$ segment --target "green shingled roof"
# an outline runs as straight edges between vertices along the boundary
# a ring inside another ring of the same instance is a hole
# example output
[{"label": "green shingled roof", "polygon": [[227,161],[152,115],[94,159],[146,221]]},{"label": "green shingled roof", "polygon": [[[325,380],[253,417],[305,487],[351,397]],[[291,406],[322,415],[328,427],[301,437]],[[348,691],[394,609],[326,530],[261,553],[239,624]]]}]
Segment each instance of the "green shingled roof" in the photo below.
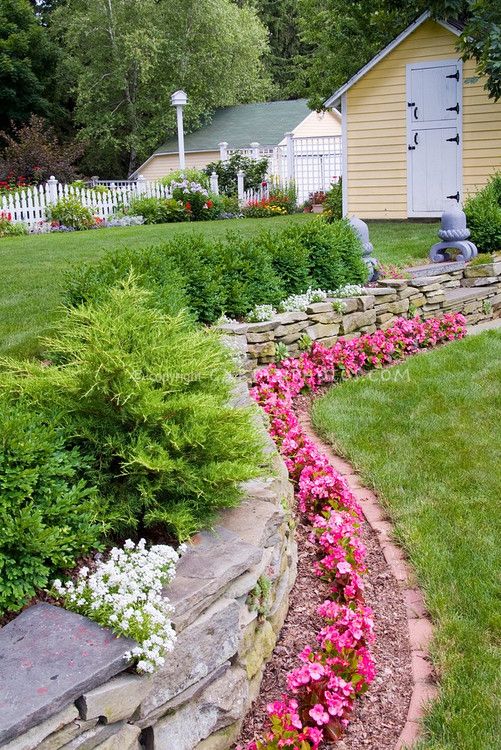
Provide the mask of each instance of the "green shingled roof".
[{"label": "green shingled roof", "polygon": [[[190,134],[185,136],[185,152],[219,150],[218,144],[224,141],[228,143],[230,148],[245,148],[255,141],[264,146],[277,145],[283,138],[285,133],[294,129],[310,112],[305,99],[246,104],[217,109],[211,123]],[[174,137],[157,149],[154,154],[178,153],[177,137]]]}]

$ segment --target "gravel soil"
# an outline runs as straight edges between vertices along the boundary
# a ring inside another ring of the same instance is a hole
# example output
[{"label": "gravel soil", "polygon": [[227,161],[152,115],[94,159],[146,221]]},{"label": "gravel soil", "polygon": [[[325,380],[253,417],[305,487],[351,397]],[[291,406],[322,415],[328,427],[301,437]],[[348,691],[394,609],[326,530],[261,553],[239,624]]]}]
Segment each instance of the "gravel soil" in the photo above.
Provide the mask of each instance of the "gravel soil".
[{"label": "gravel soil", "polygon": [[[376,667],[376,677],[368,692],[357,701],[352,719],[345,735],[336,744],[325,744],[324,747],[339,750],[393,750],[406,720],[412,689],[412,675],[408,625],[403,600],[398,583],[389,570],[376,535],[365,521],[361,528],[361,536],[367,548],[368,573],[365,579],[366,602],[374,611],[376,641],[371,648]],[[296,534],[299,552],[298,576],[291,594],[289,612],[272,656],[266,667],[259,695],[245,719],[238,742],[244,746],[263,732],[266,722],[266,705],[286,692],[286,674],[300,664],[297,655],[307,644],[313,645],[323,622],[316,612],[317,606],[329,597],[329,587],[312,573],[312,564],[315,558],[315,547],[309,542],[309,529],[298,519]]]}]

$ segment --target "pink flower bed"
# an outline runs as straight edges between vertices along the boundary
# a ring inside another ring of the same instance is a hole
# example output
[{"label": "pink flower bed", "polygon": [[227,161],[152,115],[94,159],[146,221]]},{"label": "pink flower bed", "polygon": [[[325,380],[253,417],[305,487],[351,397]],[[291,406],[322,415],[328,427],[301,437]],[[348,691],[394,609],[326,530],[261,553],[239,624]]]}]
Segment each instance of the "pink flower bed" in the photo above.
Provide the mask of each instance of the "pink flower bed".
[{"label": "pink flower bed", "polygon": [[364,603],[365,548],[358,535],[362,512],[344,479],[333,469],[328,460],[305,435],[294,411],[294,398],[304,391],[315,392],[320,386],[355,376],[400,360],[405,356],[465,336],[465,318],[459,314],[447,314],[443,318],[424,321],[399,319],[392,328],[348,341],[341,339],[331,349],[315,342],[310,351],[295,359],[284,360],[280,365],[271,365],[257,372],[252,395],[270,417],[270,433],[283,455],[291,477],[296,485],[300,512],[311,527],[311,538],[319,549],[314,572],[331,586],[332,598],[320,605],[318,612],[325,622],[313,646],[308,646],[298,655],[300,666],[289,673],[287,681],[288,694],[267,706],[269,725],[263,737],[250,743],[247,750],[317,750],[324,740],[332,741],[340,737],[347,725],[357,696],[366,691],[375,674],[369,647],[374,638],[372,612]]}]

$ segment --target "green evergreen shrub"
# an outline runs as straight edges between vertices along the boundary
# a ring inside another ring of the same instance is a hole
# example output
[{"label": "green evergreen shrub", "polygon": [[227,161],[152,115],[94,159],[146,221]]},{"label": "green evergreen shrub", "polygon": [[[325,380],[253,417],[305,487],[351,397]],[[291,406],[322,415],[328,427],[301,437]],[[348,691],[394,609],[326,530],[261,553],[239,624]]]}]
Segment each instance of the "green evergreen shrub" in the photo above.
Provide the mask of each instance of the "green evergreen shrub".
[{"label": "green evergreen shrub", "polygon": [[97,264],[74,270],[67,278],[64,299],[68,307],[90,300],[100,299],[108,286],[126,278],[131,268],[137,275],[137,284],[152,291],[151,302],[168,314],[187,306],[201,323],[214,323],[224,313],[230,317],[243,318],[257,305],[278,305],[287,295],[304,293],[311,286],[323,289],[333,289],[349,284],[363,284],[367,279],[367,271],[362,259],[360,241],[345,221],[329,224],[320,219],[301,225],[294,225],[274,233],[264,233],[253,239],[244,238],[235,233],[227,233],[225,240],[215,240],[200,234],[179,235],[161,246],[132,250],[123,248],[107,254]]},{"label": "green evergreen shrub", "polygon": [[464,209],[467,219],[467,224],[471,234],[470,240],[478,247],[479,252],[492,252],[501,249],[501,172],[497,172],[492,176],[487,185],[472,196],[468,197],[465,203]]},{"label": "green evergreen shrub", "polygon": [[223,281],[225,288],[225,303],[224,312],[231,317],[240,318],[246,315],[255,305],[257,299],[260,304],[277,305],[284,296],[284,288],[277,274],[274,270],[270,253],[266,248],[251,239],[247,239],[235,233],[228,233],[225,242],[220,244],[221,260],[221,265],[224,270]]},{"label": "green evergreen shrub", "polygon": [[309,262],[309,251],[306,246],[296,241],[294,237],[288,236],[286,232],[262,232],[255,240],[256,244],[264,248],[270,255],[273,269],[280,279],[285,295],[298,294],[305,292],[311,285]]},{"label": "green evergreen shrub", "polygon": [[222,265],[222,241],[213,240],[201,234],[192,234],[179,236],[162,247],[164,256],[171,258],[182,272],[186,293],[190,308],[195,314],[198,320],[204,323],[214,323],[226,310],[226,293],[224,276],[226,272]]},{"label": "green evergreen shrub", "polygon": [[126,532],[159,526],[166,527],[181,540],[209,524],[219,509],[235,505],[240,497],[239,483],[259,474],[262,457],[261,442],[253,423],[254,408],[234,408],[229,405],[232,386],[230,375],[234,368],[231,354],[220,342],[216,332],[194,326],[184,313],[173,316],[166,315],[152,305],[151,294],[129,279],[98,302],[71,309],[55,337],[46,342],[48,354],[59,365],[46,368],[25,365],[29,373],[24,385],[41,411],[49,405],[60,413],[73,442],[92,465],[91,476],[106,502],[103,512],[115,531]]},{"label": "green evergreen shrub", "polygon": [[[100,506],[96,490],[83,478],[88,467],[87,461],[78,448],[66,448],[64,431],[50,415],[42,416],[31,403],[15,392],[23,387],[3,375],[0,381],[0,555],[0,612],[18,610],[34,595],[37,589],[48,585],[50,578],[62,569],[73,566],[76,558],[94,548],[98,548],[107,524],[102,518],[99,522]],[[37,365],[39,373],[43,377],[43,370]]]},{"label": "green evergreen shrub", "polygon": [[80,266],[66,273],[63,297],[63,303],[70,308],[91,301],[97,302],[109,295],[109,288],[118,282],[127,279],[132,270],[138,285],[148,289],[151,293],[150,302],[166,314],[174,314],[189,305],[185,288],[185,279],[175,259],[167,255],[163,246],[152,246],[135,249],[124,247],[107,252],[98,262]]},{"label": "green evergreen shrub", "polygon": [[325,290],[336,289],[346,284],[364,284],[367,280],[368,273],[362,258],[362,247],[359,239],[346,220],[328,223],[321,218],[299,225],[292,225],[285,230],[284,234],[298,245],[302,245],[309,253],[309,267],[312,285]]}]

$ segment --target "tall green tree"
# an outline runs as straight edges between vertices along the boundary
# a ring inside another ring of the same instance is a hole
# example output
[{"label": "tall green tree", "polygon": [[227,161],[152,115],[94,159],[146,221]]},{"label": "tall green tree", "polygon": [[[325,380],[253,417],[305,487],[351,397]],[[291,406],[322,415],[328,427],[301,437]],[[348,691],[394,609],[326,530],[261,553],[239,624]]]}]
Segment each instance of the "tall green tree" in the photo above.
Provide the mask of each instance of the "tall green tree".
[{"label": "tall green tree", "polygon": [[385,5],[390,11],[398,7],[405,7],[415,16],[426,10],[430,10],[435,18],[439,18],[459,20],[464,23],[464,29],[458,41],[458,49],[465,60],[471,59],[475,61],[478,74],[486,78],[485,87],[490,97],[497,100],[501,97],[501,0],[386,0]]},{"label": "tall green tree", "polygon": [[52,108],[49,91],[49,83],[56,67],[57,51],[51,42],[46,29],[41,24],[28,0],[0,0],[0,130],[7,130],[12,122],[19,124],[27,121],[32,113],[49,116]]},{"label": "tall green tree", "polygon": [[301,39],[299,31],[299,0],[236,0],[237,4],[241,6],[247,4],[255,9],[260,19],[268,30],[270,51],[266,58],[266,65],[271,75],[276,91],[276,97],[289,98],[301,96],[303,92],[303,85],[300,77],[299,62],[300,56],[307,51]]},{"label": "tall green tree", "polygon": [[267,33],[252,7],[239,7],[229,0],[185,0],[182,4],[171,0],[68,0],[53,12],[53,25],[67,51],[66,66],[75,82],[75,120],[81,127],[81,137],[92,144],[87,168],[103,176],[107,174],[115,176],[132,171],[161,141],[175,132],[175,114],[170,104],[170,95],[181,87],[188,93],[189,103],[185,111],[186,130],[197,127],[218,107],[266,98],[272,84],[264,68],[263,57],[267,52]]},{"label": "tall green tree", "polygon": [[367,0],[359,2],[350,0],[299,0],[300,16],[299,20],[301,37],[309,51],[301,57],[301,68],[302,84],[309,97],[310,107],[320,108],[327,97],[349,78],[384,46],[390,42],[412,19],[414,15],[413,10],[380,0]]}]

